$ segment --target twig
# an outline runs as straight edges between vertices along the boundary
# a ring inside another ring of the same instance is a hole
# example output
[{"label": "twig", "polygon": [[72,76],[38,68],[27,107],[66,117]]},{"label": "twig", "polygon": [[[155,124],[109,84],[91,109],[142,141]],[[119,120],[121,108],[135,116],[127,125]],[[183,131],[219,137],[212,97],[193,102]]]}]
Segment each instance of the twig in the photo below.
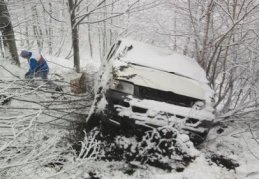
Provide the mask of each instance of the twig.
[{"label": "twig", "polygon": [[259,160],[259,158],[256,156],[254,154],[250,149],[245,139],[244,138],[243,134],[242,133],[242,137],[247,146],[248,151],[257,159]]},{"label": "twig", "polygon": [[11,165],[6,166],[2,166],[2,168],[0,165],[0,169],[5,169],[9,168],[16,167],[24,165],[26,165],[34,163],[38,163],[40,161],[47,160],[45,159],[49,159],[60,156],[58,155],[53,155],[55,156],[50,156],[40,159],[30,162],[24,162]]},{"label": "twig", "polygon": [[40,2],[43,8],[44,12],[46,12],[50,17],[51,18],[58,22],[65,23],[65,21],[63,21],[59,20],[52,16],[52,14],[47,11],[44,5],[41,0],[40,1]]},{"label": "twig", "polygon": [[259,142],[254,135],[252,129],[251,128],[251,124],[249,123],[245,123],[248,125],[250,132],[252,136],[252,139],[255,140],[258,145],[259,145]]},{"label": "twig", "polygon": [[[79,109],[87,109],[85,108],[92,106],[90,105],[85,105],[81,107],[71,107],[71,106],[63,108],[47,108],[43,110],[64,110]],[[9,110],[15,109],[20,110],[38,110],[38,108],[21,107],[12,107],[6,106],[8,107],[1,107],[2,109]],[[61,111],[64,112],[66,111]]]},{"label": "twig", "polygon": [[29,126],[25,128],[13,137],[13,140],[8,143],[4,145],[0,148],[0,153],[3,151],[15,141],[15,139],[31,127],[34,121],[34,120],[38,118],[42,111],[40,109],[38,113],[34,118],[31,119]]},{"label": "twig", "polygon": [[21,78],[18,76],[17,76],[4,67],[5,66],[0,65],[1,67],[11,74],[15,77],[19,79]]},{"label": "twig", "polygon": [[47,177],[46,178],[46,179],[55,177],[56,176],[64,173],[70,170],[72,170],[79,167],[80,166],[90,161],[88,160],[87,160],[83,161],[83,162],[78,164],[75,166],[69,168],[65,170],[63,170],[59,172],[54,174]]}]

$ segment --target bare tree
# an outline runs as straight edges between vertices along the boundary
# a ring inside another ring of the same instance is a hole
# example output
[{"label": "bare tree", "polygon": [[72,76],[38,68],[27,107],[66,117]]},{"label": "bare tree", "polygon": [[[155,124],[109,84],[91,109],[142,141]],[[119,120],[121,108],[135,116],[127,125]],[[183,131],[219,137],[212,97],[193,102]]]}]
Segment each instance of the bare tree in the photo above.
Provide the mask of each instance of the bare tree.
[{"label": "bare tree", "polygon": [[[258,101],[257,84],[258,81],[256,77],[258,73],[257,65],[259,60],[258,55],[258,36],[256,28],[258,19],[259,5],[257,0],[216,0],[196,1],[186,0],[188,1],[179,0],[175,1],[171,0],[167,1],[160,1],[166,15],[172,18],[165,21],[161,20],[166,17],[161,13],[161,19],[157,18],[161,28],[157,30],[160,36],[166,36],[162,39],[171,49],[175,49],[175,44],[177,47],[177,51],[183,53],[196,59],[200,65],[204,68],[208,77],[209,84],[214,88],[217,94],[215,106],[218,110],[218,116],[224,116],[244,113],[241,111],[255,107],[255,101]],[[177,26],[175,26],[175,19],[177,19]]]},{"label": "bare tree", "polygon": [[10,61],[17,65],[18,66],[20,66],[19,58],[18,56],[17,49],[15,41],[15,37],[13,27],[10,18],[9,10],[8,12],[6,1],[2,0],[0,2],[0,30],[2,34],[2,38],[4,47],[5,49],[5,53],[8,54],[7,57],[10,53],[10,58],[9,56]]},{"label": "bare tree", "polygon": [[[74,56],[74,65],[78,73],[80,71],[79,48],[79,26],[82,24],[88,24],[86,25],[95,24],[99,24],[101,28],[98,28],[99,38],[99,46],[101,54],[101,59],[103,57],[108,47],[111,43],[109,40],[111,40],[112,34],[108,33],[107,22],[111,19],[116,18],[125,14],[127,14],[133,11],[138,12],[144,9],[138,9],[138,2],[141,0],[124,1],[126,0],[110,0],[88,1],[81,7],[83,0],[68,0],[70,15],[71,22],[72,36]],[[129,5],[124,7],[125,3],[129,3]],[[154,3],[153,0],[150,4],[149,2],[148,5]],[[80,9],[78,12],[77,10],[80,5]],[[117,7],[116,11],[114,10],[116,5]]]},{"label": "bare tree", "polygon": [[76,7],[80,4],[75,4],[79,1],[75,0],[68,0],[70,15],[72,34],[72,43],[74,55],[74,67],[77,73],[78,72],[79,74],[80,70],[80,64],[79,47],[79,40],[78,25],[76,25]]}]

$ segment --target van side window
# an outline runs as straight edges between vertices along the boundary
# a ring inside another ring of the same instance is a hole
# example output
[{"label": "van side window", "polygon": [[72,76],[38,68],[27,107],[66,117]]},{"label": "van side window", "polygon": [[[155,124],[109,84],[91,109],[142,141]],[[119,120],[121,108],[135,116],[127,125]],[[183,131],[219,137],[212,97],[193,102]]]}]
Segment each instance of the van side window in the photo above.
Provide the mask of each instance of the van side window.
[{"label": "van side window", "polygon": [[115,54],[115,53],[119,47],[121,43],[121,41],[120,39],[117,43],[112,46],[110,51],[109,52],[107,56],[107,61],[109,61]]}]

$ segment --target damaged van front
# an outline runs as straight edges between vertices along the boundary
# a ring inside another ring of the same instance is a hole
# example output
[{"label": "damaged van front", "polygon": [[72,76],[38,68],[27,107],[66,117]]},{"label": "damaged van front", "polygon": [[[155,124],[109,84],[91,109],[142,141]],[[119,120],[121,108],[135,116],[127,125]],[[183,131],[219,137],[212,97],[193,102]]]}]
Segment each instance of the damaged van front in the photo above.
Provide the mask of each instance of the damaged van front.
[{"label": "damaged van front", "polygon": [[95,123],[100,120],[106,122],[125,128],[135,129],[139,127],[154,128],[169,125],[173,125],[189,135],[192,141],[196,144],[201,143],[205,139],[214,119],[213,108],[213,99],[214,93],[207,83],[205,72],[194,59],[163,49],[152,46],[147,44],[126,39],[119,39],[111,49],[106,59],[103,63],[100,75],[98,79],[95,99],[90,111],[87,121],[88,124]]}]

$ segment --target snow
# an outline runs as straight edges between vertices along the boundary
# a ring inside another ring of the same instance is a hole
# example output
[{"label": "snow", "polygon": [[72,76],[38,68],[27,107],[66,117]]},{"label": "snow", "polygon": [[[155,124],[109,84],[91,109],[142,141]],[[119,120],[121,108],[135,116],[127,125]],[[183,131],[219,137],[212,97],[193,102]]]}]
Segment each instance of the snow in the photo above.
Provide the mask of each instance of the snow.
[{"label": "snow", "polygon": [[[253,143],[251,137],[249,133],[250,132],[240,133],[245,130],[234,128],[233,126],[226,129],[221,135],[214,133],[216,130],[212,130],[208,140],[204,145],[201,150],[199,156],[181,173],[156,174],[151,178],[158,178],[167,179],[171,178],[178,179],[222,179],[220,178],[229,179],[242,179],[246,178],[251,179],[259,179],[259,160],[255,156],[259,157],[259,147],[254,140]],[[211,151],[236,160],[240,165],[236,170],[229,170],[216,165],[216,164],[211,162],[208,157],[208,153]],[[235,134],[239,136],[238,138],[232,136]],[[248,151],[251,150],[251,153]],[[247,143],[246,145],[245,140]]]},{"label": "snow", "polygon": [[[187,166],[183,172],[170,171],[170,172],[146,165],[141,165],[135,169],[134,173],[130,175],[125,172],[128,168],[128,164],[124,162],[106,161],[100,161],[88,160],[79,162],[74,160],[76,156],[71,153],[66,151],[66,160],[62,171],[68,170],[51,178],[88,178],[90,171],[95,172],[97,177],[104,179],[133,179],[137,178],[158,179],[214,179],[259,179],[259,149],[258,140],[259,134],[255,125],[253,129],[253,136],[248,126],[242,121],[238,122],[234,117],[232,120],[237,122],[230,122],[226,124],[228,127],[224,129],[223,133],[219,134],[217,132],[220,126],[213,128],[210,133],[206,142],[196,150],[194,147],[190,146],[190,152],[197,156],[194,161]],[[6,169],[0,177],[10,176],[7,178],[37,178],[42,179],[56,174],[61,168],[57,167],[51,167],[42,165],[43,161],[51,160],[49,158],[54,156],[55,152],[62,151],[60,147],[66,132],[52,128],[37,130],[37,122],[33,129],[37,134],[38,144],[33,151],[35,156],[41,157],[40,153],[49,152],[45,158],[39,158],[37,162],[20,165]],[[73,72],[73,66],[71,61],[65,59],[52,57],[47,56],[51,70],[50,76],[53,77],[55,73],[61,74],[67,81],[80,75]],[[0,65],[5,67],[0,70],[1,80],[8,81],[21,80],[28,69],[27,61],[21,59],[22,67],[19,68],[10,64],[6,61],[0,61]],[[16,126],[20,126],[22,120],[30,121],[29,115],[35,114],[39,111],[29,112],[22,114],[18,112],[14,113],[3,112],[5,108],[1,107],[2,114],[0,120],[2,122],[16,123]],[[240,166],[235,169],[229,170],[212,162],[209,157],[212,152],[235,160]],[[148,114],[155,115],[157,110],[163,109],[167,109],[167,105],[155,106],[152,101],[147,100],[137,104],[143,107],[152,106],[152,105],[157,107],[151,110]],[[0,133],[1,143],[0,148],[3,148],[7,135],[13,134],[11,129],[3,130],[0,125]],[[27,102],[13,101],[9,107],[20,106],[29,106],[37,108],[39,107]],[[6,95],[8,86],[1,86],[0,93]],[[16,154],[22,160],[25,155],[27,150]],[[186,141],[188,136],[182,135],[180,140]],[[25,146],[20,146],[21,151],[25,147],[30,148],[30,142]],[[25,141],[29,141],[34,137],[28,135]],[[49,139],[42,143],[42,138],[47,136]],[[44,120],[51,120],[45,116]],[[51,149],[47,146],[52,143]],[[108,72],[104,75],[110,75]],[[105,100],[101,103],[105,104]],[[46,94],[45,98],[49,97]],[[52,134],[55,137],[51,138]],[[0,163],[0,168],[3,167]]]},{"label": "snow", "polygon": [[[140,121],[143,121],[143,123],[149,123],[154,124],[158,123],[158,126],[160,126],[162,122],[165,126],[169,122],[173,122],[177,119],[176,118],[175,116],[167,116],[163,115],[163,113],[167,113],[172,114],[194,118],[202,120],[210,120],[214,119],[214,115],[210,112],[205,110],[197,110],[192,108],[188,108],[170,104],[163,102],[159,102],[152,100],[140,100],[135,98],[130,95],[127,96],[128,100],[126,100],[130,105],[130,107],[125,107],[118,105],[115,106],[121,117],[126,116],[134,118]],[[131,108],[132,106],[141,107],[139,108],[147,109],[147,113],[133,113]],[[181,118],[180,121],[184,121]],[[148,115],[151,114],[150,116]]]},{"label": "snow", "polygon": [[[127,62],[144,66],[168,72],[172,72],[178,74],[197,80],[204,83],[208,82],[206,75],[204,71],[194,59],[188,57],[168,50],[163,48],[155,47],[151,45],[136,41],[127,39],[119,39],[122,43],[114,56],[122,57],[121,60]],[[129,47],[132,46],[133,48],[127,52],[124,51],[125,47]]]},{"label": "snow", "polygon": [[230,172],[224,169],[218,167],[214,164],[210,166],[209,164],[208,166],[208,162],[205,157],[206,156],[200,155],[194,162],[189,165],[185,171],[181,173],[167,174],[161,174],[155,175],[151,178],[153,179],[157,178],[166,179],[173,179],[171,178],[178,179],[224,179],[234,179],[235,177],[234,172]]}]

